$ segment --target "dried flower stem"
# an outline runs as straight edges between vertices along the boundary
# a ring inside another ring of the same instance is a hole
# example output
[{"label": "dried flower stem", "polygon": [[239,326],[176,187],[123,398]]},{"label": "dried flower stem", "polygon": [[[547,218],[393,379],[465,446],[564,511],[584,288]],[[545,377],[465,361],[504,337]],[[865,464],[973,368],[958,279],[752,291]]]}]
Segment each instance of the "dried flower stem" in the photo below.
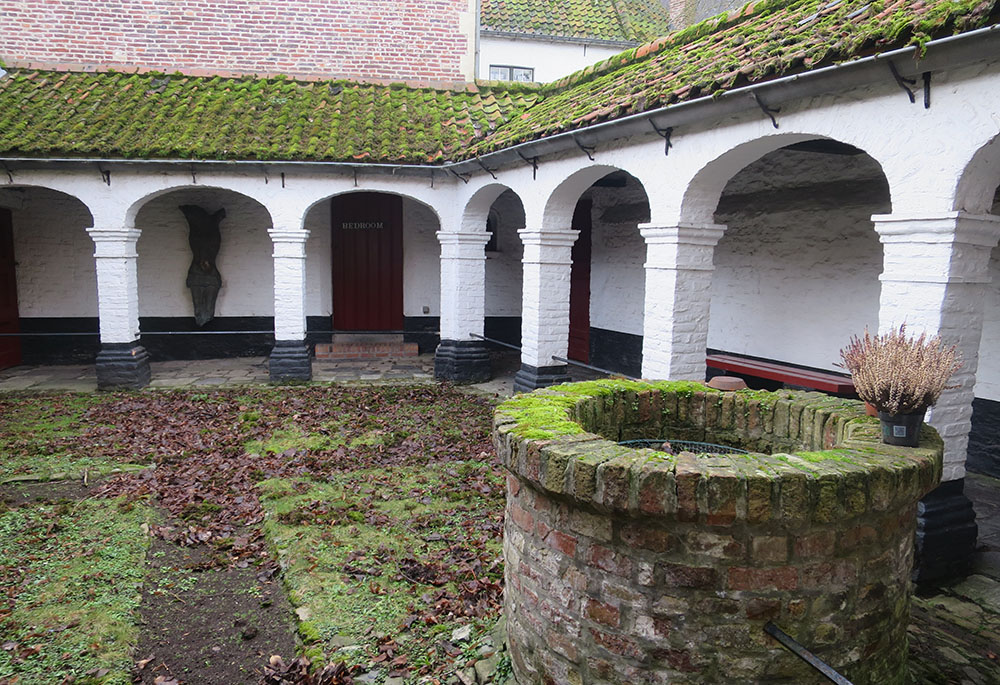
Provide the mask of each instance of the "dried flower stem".
[{"label": "dried flower stem", "polygon": [[866,329],[863,337],[853,336],[848,346],[841,350],[842,366],[850,371],[858,395],[881,411],[894,415],[922,411],[937,401],[951,376],[961,367],[962,363],[955,346],[945,346],[938,335],[928,338],[925,333],[915,338],[906,336],[904,324],[884,334],[873,336]]}]

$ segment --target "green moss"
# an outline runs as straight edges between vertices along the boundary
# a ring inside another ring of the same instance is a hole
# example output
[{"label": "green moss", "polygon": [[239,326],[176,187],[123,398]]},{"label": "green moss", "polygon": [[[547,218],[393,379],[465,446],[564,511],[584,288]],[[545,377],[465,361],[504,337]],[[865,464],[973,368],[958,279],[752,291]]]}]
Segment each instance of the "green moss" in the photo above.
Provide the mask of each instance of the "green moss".
[{"label": "green moss", "polygon": [[[70,506],[48,504],[15,509],[0,514],[0,583],[7,588],[18,588],[9,614],[0,616],[0,633],[5,641],[21,645],[17,648],[0,650],[0,673],[26,685],[59,682],[86,682],[87,672],[108,668],[102,683],[124,685],[131,682],[132,654],[138,639],[137,608],[145,572],[144,561],[149,542],[145,528],[149,514],[146,508],[110,500],[85,500]],[[19,660],[20,648],[37,647],[37,652]]]}]

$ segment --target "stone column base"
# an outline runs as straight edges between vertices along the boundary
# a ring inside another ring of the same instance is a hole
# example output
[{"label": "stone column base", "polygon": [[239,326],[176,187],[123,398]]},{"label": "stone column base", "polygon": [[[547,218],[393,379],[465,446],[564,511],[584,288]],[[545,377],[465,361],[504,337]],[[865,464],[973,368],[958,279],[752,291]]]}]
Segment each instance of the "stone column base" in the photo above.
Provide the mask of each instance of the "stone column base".
[{"label": "stone column base", "polygon": [[491,367],[489,351],[485,342],[474,340],[442,340],[436,349],[435,356],[434,374],[437,380],[447,381],[458,384],[464,384],[484,382],[491,379]]},{"label": "stone column base", "polygon": [[271,382],[308,381],[312,380],[312,360],[310,347],[304,340],[298,341],[285,341],[276,341],[269,358],[269,376]]},{"label": "stone column base", "polygon": [[915,564],[913,574],[914,583],[922,584],[951,579],[967,574],[970,569],[977,539],[978,527],[975,521],[976,516],[972,503],[964,494],[964,479],[943,482],[917,504],[918,519],[917,523]]},{"label": "stone column base", "polygon": [[568,365],[563,365],[536,367],[522,363],[521,368],[514,376],[514,393],[529,392],[535,389],[563,383],[571,382],[572,378],[568,375]]},{"label": "stone column base", "polygon": [[103,343],[96,359],[95,366],[98,390],[131,389],[139,389],[148,385],[151,379],[151,375],[148,352],[135,341],[131,343]]}]

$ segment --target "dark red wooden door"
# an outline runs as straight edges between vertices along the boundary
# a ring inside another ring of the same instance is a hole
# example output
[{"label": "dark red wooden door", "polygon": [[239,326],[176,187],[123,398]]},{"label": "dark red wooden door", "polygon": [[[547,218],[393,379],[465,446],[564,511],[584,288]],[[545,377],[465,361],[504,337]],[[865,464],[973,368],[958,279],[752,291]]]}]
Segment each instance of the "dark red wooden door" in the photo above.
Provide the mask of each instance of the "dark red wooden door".
[{"label": "dark red wooden door", "polygon": [[403,273],[402,198],[395,195],[359,192],[334,197],[331,206],[332,236],[333,330],[354,331],[403,330]]},{"label": "dark red wooden door", "polygon": [[[19,319],[15,267],[11,213],[9,210],[0,208],[0,333],[15,333],[19,331]],[[19,337],[0,336],[0,369],[18,365],[21,361],[21,347]]]},{"label": "dark red wooden door", "polygon": [[590,296],[591,254],[591,218],[592,202],[588,199],[581,199],[576,206],[572,221],[572,229],[580,232],[572,248],[572,261],[570,285],[570,317],[568,358],[585,363],[589,362]]}]

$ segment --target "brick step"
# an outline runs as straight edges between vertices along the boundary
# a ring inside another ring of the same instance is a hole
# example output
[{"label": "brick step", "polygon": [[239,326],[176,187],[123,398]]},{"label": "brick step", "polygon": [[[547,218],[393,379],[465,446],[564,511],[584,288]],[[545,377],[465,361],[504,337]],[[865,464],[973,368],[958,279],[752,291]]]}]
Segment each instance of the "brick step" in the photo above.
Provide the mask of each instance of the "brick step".
[{"label": "brick step", "polygon": [[315,348],[315,359],[320,360],[364,360],[414,357],[418,356],[418,344],[414,342],[358,342],[350,343],[337,342],[333,343],[316,343]]}]

